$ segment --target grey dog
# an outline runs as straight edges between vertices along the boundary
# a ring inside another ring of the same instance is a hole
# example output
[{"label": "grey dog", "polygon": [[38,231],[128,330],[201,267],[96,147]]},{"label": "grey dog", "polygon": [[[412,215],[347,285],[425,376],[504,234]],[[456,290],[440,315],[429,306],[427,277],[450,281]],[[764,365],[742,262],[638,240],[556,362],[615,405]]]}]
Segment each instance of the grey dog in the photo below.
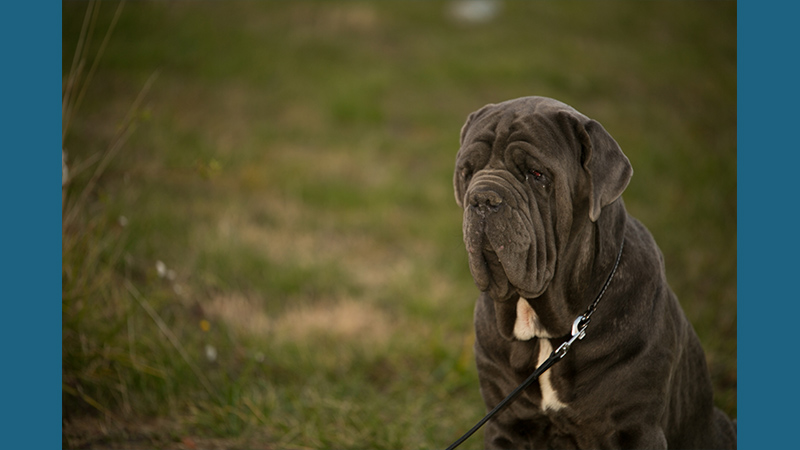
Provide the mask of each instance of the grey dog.
[{"label": "grey dog", "polygon": [[457,156],[454,180],[456,202],[464,209],[463,232],[471,273],[481,293],[475,307],[476,359],[482,396],[488,408],[493,408],[571,335],[573,321],[594,302],[613,269],[617,268],[586,330],[586,338],[575,343],[567,356],[545,373],[512,404],[485,426],[486,448],[736,448],[736,424],[713,405],[713,392],[703,350],[666,279],[663,257],[650,232],[627,212],[621,197],[633,173],[631,164],[611,135],[600,124],[559,101],[542,97],[526,97],[486,106],[470,114],[461,131],[461,146]]}]

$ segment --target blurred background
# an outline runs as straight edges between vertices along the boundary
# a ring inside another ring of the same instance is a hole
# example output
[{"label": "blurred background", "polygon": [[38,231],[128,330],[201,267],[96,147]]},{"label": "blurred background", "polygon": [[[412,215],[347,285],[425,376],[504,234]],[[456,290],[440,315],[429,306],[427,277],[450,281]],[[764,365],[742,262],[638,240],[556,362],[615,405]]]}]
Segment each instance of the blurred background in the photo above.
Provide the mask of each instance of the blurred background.
[{"label": "blurred background", "polygon": [[[668,278],[705,347],[719,407],[736,417],[736,3],[732,1],[564,2],[480,1],[104,2],[64,1],[63,8],[63,446],[67,448],[445,448],[484,415],[473,358],[472,308],[478,292],[469,274],[461,234],[461,214],[452,194],[452,175],[460,128],[469,113],[486,104],[529,95],[553,96],[602,123],[630,158],[636,172],[624,196],[628,210],[650,228],[665,255]],[[482,448],[480,432],[462,448]]]}]

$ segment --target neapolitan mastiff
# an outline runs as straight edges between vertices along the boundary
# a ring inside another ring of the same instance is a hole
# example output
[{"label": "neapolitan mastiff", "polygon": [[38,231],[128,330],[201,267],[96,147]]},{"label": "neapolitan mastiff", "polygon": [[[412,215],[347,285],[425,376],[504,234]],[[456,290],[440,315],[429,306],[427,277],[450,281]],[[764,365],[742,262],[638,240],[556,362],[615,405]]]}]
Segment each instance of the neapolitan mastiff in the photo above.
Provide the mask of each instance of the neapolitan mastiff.
[{"label": "neapolitan mastiff", "polygon": [[526,97],[486,106],[470,114],[462,130],[454,177],[455,198],[464,211],[463,232],[471,273],[481,293],[475,308],[476,357],[482,397],[491,409],[516,387],[571,334],[573,321],[594,302],[613,269],[617,268],[586,329],[586,338],[576,342],[566,356],[529,387],[513,404],[485,425],[486,448],[736,448],[736,424],[712,404],[712,388],[703,350],[666,279],[662,254],[647,229],[626,211],[621,196],[632,175],[631,164],[609,133],[598,123],[559,101],[542,97]]}]

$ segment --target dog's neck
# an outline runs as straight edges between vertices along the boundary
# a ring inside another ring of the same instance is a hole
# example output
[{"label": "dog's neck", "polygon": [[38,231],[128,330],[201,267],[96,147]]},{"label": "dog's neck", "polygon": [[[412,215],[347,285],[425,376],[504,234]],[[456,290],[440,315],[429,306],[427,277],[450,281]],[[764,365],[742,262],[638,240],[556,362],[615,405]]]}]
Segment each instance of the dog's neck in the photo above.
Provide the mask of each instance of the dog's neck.
[{"label": "dog's neck", "polygon": [[567,287],[567,302],[572,316],[583,313],[596,297],[616,263],[620,247],[624,238],[628,215],[623,200],[620,198],[603,209],[602,213],[596,222],[590,222],[582,227],[580,238],[572,239],[569,251],[575,252],[570,260],[576,262],[570,267],[561,267],[556,276],[564,277],[553,285]]},{"label": "dog's neck", "polygon": [[578,229],[573,229],[569,240],[570,244],[559,256],[559,260],[574,261],[568,266],[557,264],[557,269],[549,288],[541,295],[535,298],[526,299],[521,296],[512,297],[503,301],[512,301],[516,303],[513,334],[515,339],[549,338],[565,336],[570,332],[572,323],[578,315],[583,313],[595,299],[616,262],[626,225],[627,215],[622,198],[604,208],[603,212],[596,222],[583,221]]}]

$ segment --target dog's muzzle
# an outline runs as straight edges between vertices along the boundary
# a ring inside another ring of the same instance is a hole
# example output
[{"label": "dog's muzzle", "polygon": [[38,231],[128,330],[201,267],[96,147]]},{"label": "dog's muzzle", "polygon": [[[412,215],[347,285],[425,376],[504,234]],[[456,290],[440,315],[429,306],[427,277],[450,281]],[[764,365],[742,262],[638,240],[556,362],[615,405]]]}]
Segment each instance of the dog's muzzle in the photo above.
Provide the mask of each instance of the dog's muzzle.
[{"label": "dog's muzzle", "polygon": [[493,171],[474,178],[467,192],[463,226],[464,240],[468,252],[470,270],[478,288],[489,293],[494,300],[504,300],[516,293],[532,298],[542,294],[552,274],[552,269],[547,265],[548,242],[547,233],[538,208],[524,189],[508,172]]}]

